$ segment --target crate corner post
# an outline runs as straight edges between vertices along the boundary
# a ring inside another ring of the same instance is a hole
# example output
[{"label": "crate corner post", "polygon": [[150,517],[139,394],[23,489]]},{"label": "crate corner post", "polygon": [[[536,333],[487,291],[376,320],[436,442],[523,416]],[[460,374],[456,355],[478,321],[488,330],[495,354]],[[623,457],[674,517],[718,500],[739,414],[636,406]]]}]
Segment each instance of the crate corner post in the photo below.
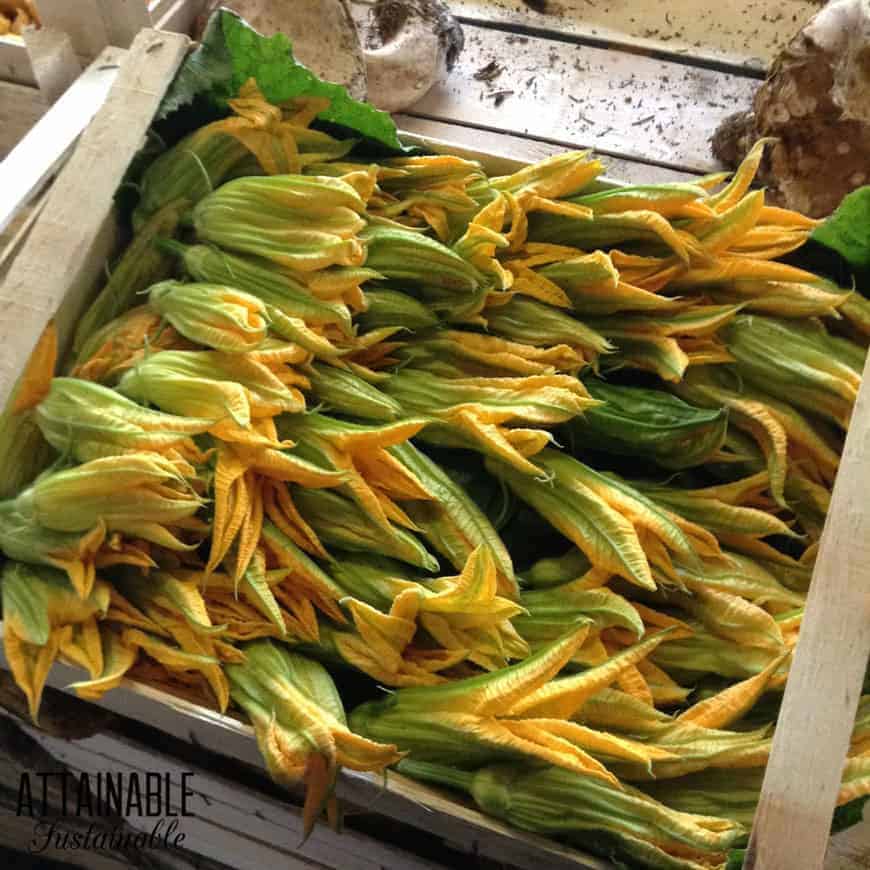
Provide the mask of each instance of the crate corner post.
[{"label": "crate corner post", "polygon": [[114,196],[133,157],[140,147],[162,98],[189,49],[190,39],[184,35],[147,29],[140,32],[124,58],[108,96],[80,138],[70,158],[57,177],[44,207],[0,287],[0,406],[5,405],[31,351],[48,320],[55,317],[63,348],[68,342],[71,329],[89,299],[110,251],[114,218]]},{"label": "crate corner post", "polygon": [[868,356],[835,484],[799,636],[776,729],[745,864],[746,870],[819,870],[823,864],[843,769],[870,652],[870,511],[867,507],[867,494],[870,489],[870,360]]}]

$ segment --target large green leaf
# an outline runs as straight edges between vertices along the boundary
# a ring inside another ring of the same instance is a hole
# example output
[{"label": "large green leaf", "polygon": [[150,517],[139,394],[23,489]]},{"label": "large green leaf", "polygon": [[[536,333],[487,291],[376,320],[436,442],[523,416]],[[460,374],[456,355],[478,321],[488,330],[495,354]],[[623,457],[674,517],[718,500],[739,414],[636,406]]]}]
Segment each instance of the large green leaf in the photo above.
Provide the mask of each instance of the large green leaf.
[{"label": "large green leaf", "polygon": [[870,186],[864,186],[847,195],[832,216],[812,233],[812,240],[832,249],[842,256],[853,270],[858,273],[870,270]]},{"label": "large green leaf", "polygon": [[280,33],[270,37],[262,36],[237,15],[225,9],[219,9],[210,18],[199,46],[186,60],[160,106],[156,119],[162,122],[186,106],[197,114],[204,108],[225,111],[226,101],[234,96],[248,79],[255,78],[266,99],[278,103],[304,96],[328,97],[331,101],[329,107],[318,115],[318,120],[343,127],[352,135],[358,135],[386,151],[401,152],[406,150],[398,138],[396,127],[390,116],[368,104],[352,99],[342,86],[322,80],[294,58],[290,40]]}]

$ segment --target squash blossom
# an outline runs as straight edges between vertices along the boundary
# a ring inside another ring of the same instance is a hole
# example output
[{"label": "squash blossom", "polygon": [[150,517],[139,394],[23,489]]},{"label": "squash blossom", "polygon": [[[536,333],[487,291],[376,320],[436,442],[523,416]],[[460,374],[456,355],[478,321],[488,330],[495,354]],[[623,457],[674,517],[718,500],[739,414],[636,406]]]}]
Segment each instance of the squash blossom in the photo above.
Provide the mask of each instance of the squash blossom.
[{"label": "squash blossom", "polygon": [[348,550],[377,553],[397,559],[430,572],[438,571],[439,562],[412,533],[391,521],[385,526],[359,505],[357,501],[330,490],[298,489],[292,493],[303,518],[326,545]]},{"label": "squash blossom", "polygon": [[610,851],[644,866],[692,870],[723,866],[729,850],[739,844],[746,835],[746,828],[740,822],[675,810],[634,788],[614,786],[597,778],[551,765],[541,766],[502,764],[487,766],[472,772],[441,764],[408,759],[399,764],[399,771],[423,781],[444,785],[469,793],[482,810],[525,831],[560,836],[586,849],[601,837]]},{"label": "squash blossom", "polygon": [[513,601],[517,600],[518,588],[510,553],[487,516],[459,483],[411,442],[389,447],[390,453],[417,477],[431,497],[425,501],[416,500],[404,504],[405,511],[431,547],[458,570],[463,569],[472,553],[482,547],[488,550],[496,570],[498,594]]},{"label": "squash blossom", "polygon": [[152,286],[149,292],[149,305],[161,315],[182,335],[194,342],[226,353],[241,353],[258,348],[267,337],[269,322],[265,307],[260,299],[230,287],[212,284],[166,281]]},{"label": "squash blossom", "polygon": [[57,450],[82,462],[103,457],[150,450],[165,455],[173,451],[181,455],[197,456],[198,452],[190,440],[191,436],[207,431],[211,424],[209,420],[168,414],[141,406],[115,391],[96,383],[76,378],[59,377],[52,380],[49,393],[36,408],[35,419],[45,439]]},{"label": "squash blossom", "polygon": [[334,412],[363,420],[382,421],[395,421],[401,417],[402,409],[400,405],[375,385],[369,383],[357,374],[347,369],[321,363],[314,363],[306,370],[310,395],[320,403],[326,411]]},{"label": "squash blossom", "polygon": [[[14,499],[0,503],[2,546],[7,554],[22,561],[63,566],[68,560],[78,564],[98,550],[107,530],[151,542],[174,551],[192,548],[174,534],[173,529],[200,528],[192,519],[203,503],[184,478],[176,463],[158,454],[142,452],[96,459],[69,469],[46,472]],[[93,567],[91,563],[88,581],[75,584],[85,596],[93,583]]]},{"label": "squash blossom", "polygon": [[[524,660],[501,670],[436,686],[400,689],[385,700],[368,702],[357,708],[351,716],[352,727],[375,740],[393,741],[419,761],[452,762],[460,758],[463,766],[472,767],[504,759],[543,761],[617,785],[617,780],[597,757],[630,759],[645,764],[672,756],[669,752],[587,728],[545,712],[538,715],[527,713],[549,680],[572,658],[589,631],[582,625]],[[610,676],[611,682],[618,674],[618,668]]]},{"label": "squash blossom", "polygon": [[508,424],[524,423],[539,426],[565,422],[595,404],[578,379],[562,374],[532,375],[521,377],[473,377],[441,378],[428,371],[407,366],[391,376],[383,388],[407,413],[431,417],[438,425],[428,426],[421,435],[424,440],[455,446],[474,446],[487,454],[501,458],[527,474],[539,474],[539,469],[530,459],[550,442],[551,436],[545,429],[514,427]]},{"label": "squash blossom", "polygon": [[239,253],[254,255],[303,272],[310,272],[334,265],[362,266],[366,259],[365,246],[357,235],[366,226],[361,214],[365,209],[365,199],[357,188],[368,196],[373,179],[364,171],[340,178],[284,175],[267,178],[247,177],[230,181],[200,202],[193,211],[193,223],[200,240],[222,246]]},{"label": "squash blossom", "polygon": [[372,214],[399,219],[410,225],[428,224],[441,242],[448,242],[460,226],[480,208],[474,193],[476,186],[487,180],[479,163],[450,155],[423,155],[422,156],[391,158],[383,161],[378,174],[378,181],[381,192],[378,207],[368,209]]},{"label": "squash blossom", "polygon": [[371,224],[362,235],[367,247],[366,267],[374,270],[385,278],[412,286],[439,287],[455,294],[455,301],[461,302],[461,294],[466,294],[476,289],[481,282],[480,276],[474,266],[452,250],[427,236],[408,230]]},{"label": "squash blossom", "polygon": [[583,322],[558,308],[517,294],[504,304],[487,308],[484,313],[488,331],[508,340],[538,347],[551,347],[557,345],[565,345],[573,349],[583,361],[594,366],[600,355],[610,353],[614,347],[605,337]]},{"label": "squash blossom", "polygon": [[245,663],[226,665],[232,698],[248,715],[253,723],[257,741],[270,773],[277,781],[289,784],[305,783],[304,829],[307,836],[330,797],[339,766],[366,771],[381,771],[403,757],[395,745],[379,743],[358,735],[348,728],[343,706],[331,678],[323,666],[300,655],[286,651],[267,640],[250,642],[244,646]]},{"label": "squash blossom", "polygon": [[447,377],[508,377],[520,375],[551,374],[558,372],[576,374],[585,364],[584,358],[566,344],[538,347],[493,336],[454,330],[443,330],[430,337],[422,337],[406,344],[395,353],[398,359],[411,362],[414,366]]},{"label": "squash blossom", "polygon": [[[804,323],[751,315],[740,315],[725,330],[725,340],[736,361],[736,371],[753,385],[775,395],[784,394],[791,403],[809,412],[819,414],[847,430],[852,407],[857,397],[866,351],[849,340],[829,335],[822,326],[811,321]],[[772,348],[788,348],[788,353],[771,353]]]},{"label": "squash blossom", "polygon": [[501,460],[487,459],[487,467],[523,499],[544,516],[585,554],[593,566],[618,575],[635,584],[650,589],[655,588],[650,562],[663,564],[666,570],[672,570],[670,552],[698,565],[698,538],[715,553],[719,551],[714,538],[700,529],[661,509],[638,491],[611,476],[598,473],[574,458],[548,448],[535,458],[546,477],[538,478],[523,474]]},{"label": "squash blossom", "polygon": [[38,567],[8,560],[0,573],[0,584],[4,621],[4,645],[6,657],[16,682],[26,695],[31,717],[36,721],[46,678],[54,660],[61,656],[87,669],[93,678],[103,671],[103,658],[98,619],[104,617],[109,609],[110,587],[103,580],[96,581],[86,596],[80,596],[62,572],[49,567]]},{"label": "squash blossom", "polygon": [[92,333],[76,355],[76,364],[70,372],[70,377],[112,385],[120,375],[148,353],[166,349],[193,349],[192,345],[162,319],[158,313],[148,306],[142,305],[128,310]]},{"label": "squash blossom", "polygon": [[[523,659],[528,653],[528,647],[517,635],[510,620],[523,610],[521,606],[498,595],[495,566],[488,550],[478,546],[469,557],[460,575],[418,583],[401,564],[373,557],[343,556],[333,569],[334,579],[350,596],[341,603],[354,608],[355,621],[359,602],[388,614],[399,594],[408,599],[405,609],[405,618],[416,622],[445,650],[452,651],[488,670],[507,665],[507,659]],[[372,652],[377,654],[377,645],[372,643]]]},{"label": "squash blossom", "polygon": [[[345,334],[350,335],[352,331],[350,312],[345,304],[316,296],[305,283],[305,276],[283,268],[266,259],[236,255],[209,245],[186,245],[173,240],[161,239],[158,245],[178,257],[185,272],[195,281],[232,287],[258,298],[269,308],[276,309],[289,318],[300,319],[310,326],[334,324]],[[358,283],[370,277],[376,277],[377,273],[357,270],[361,273],[354,279]],[[322,281],[330,275],[330,270],[324,270],[320,275]]]},{"label": "squash blossom", "polygon": [[575,625],[589,624],[599,631],[615,627],[623,628],[639,638],[645,634],[645,627],[637,611],[626,598],[606,588],[587,588],[581,576],[576,580],[546,588],[524,590],[520,597],[520,602],[526,611],[514,618],[513,623],[518,633],[534,649],[551,642],[563,635]]},{"label": "squash blossom", "polygon": [[305,415],[282,415],[277,422],[278,434],[297,443],[296,454],[322,467],[346,473],[342,488],[376,522],[388,529],[391,521],[413,529],[413,524],[396,502],[415,499],[430,499],[430,494],[416,476],[388,452],[389,447],[404,443],[423,428],[425,421],[411,419],[384,425],[365,425],[334,420],[324,415],[312,413]]},{"label": "squash blossom", "polygon": [[320,98],[295,100],[293,105],[281,108],[266,101],[254,80],[250,79],[240,89],[237,97],[228,101],[232,115],[196,130],[159,157],[148,168],[142,180],[142,194],[134,216],[134,225],[139,225],[166,202],[180,195],[186,196],[194,204],[220,185],[227,176],[245,166],[246,174],[299,172],[308,162],[331,160],[343,156],[355,145],[353,138],[341,141],[307,128],[314,117],[328,105]]},{"label": "squash blossom", "polygon": [[162,351],[147,358],[128,371],[119,382],[118,390],[135,401],[151,403],[169,413],[209,419],[212,423],[231,422],[240,427],[248,427],[252,419],[271,416],[283,412],[299,412],[305,409],[304,395],[291,382],[300,378],[289,369],[275,371],[249,354],[224,354],[217,351]]},{"label": "squash blossom", "polygon": [[[492,179],[478,162],[446,154],[379,158],[310,126],[344,110],[317,96],[271,105],[251,80],[229,104],[230,115],[183,138],[144,169],[131,240],[76,329],[72,358],[61,357],[53,323],[46,325],[1,417],[0,583],[6,659],[35,719],[51,662],[60,659],[83,670],[71,689],[90,701],[130,679],[248,721],[273,779],[305,787],[305,835],[323,812],[336,822],[335,785],[340,766],[382,774],[392,764],[412,776],[468,795],[480,809],[514,826],[601,854],[616,864],[670,870],[723,870],[747,836],[767,761],[870,336],[870,300],[783,259],[811,236],[819,222],[765,203],[764,191],[750,189],[766,143],[757,143],[733,176],[719,173],[676,184],[622,186],[598,179],[603,165],[585,152],[562,154]],[[841,805],[870,795],[870,694],[861,697],[838,796]],[[358,705],[347,715],[327,669],[346,672],[341,695]]]}]

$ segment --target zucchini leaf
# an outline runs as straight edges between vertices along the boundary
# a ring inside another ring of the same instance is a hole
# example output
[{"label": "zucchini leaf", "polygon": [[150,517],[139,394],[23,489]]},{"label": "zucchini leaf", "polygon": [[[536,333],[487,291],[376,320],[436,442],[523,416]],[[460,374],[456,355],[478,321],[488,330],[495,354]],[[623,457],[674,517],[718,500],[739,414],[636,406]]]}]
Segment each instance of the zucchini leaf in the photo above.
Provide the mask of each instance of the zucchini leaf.
[{"label": "zucchini leaf", "polygon": [[870,186],[864,186],[848,194],[830,218],[812,233],[811,239],[840,254],[856,274],[861,273],[870,276]]},{"label": "zucchini leaf", "polygon": [[[219,9],[210,17],[199,46],[185,61],[159,108],[156,120],[160,122],[179,121],[178,126],[190,129],[188,118],[196,116],[196,126],[227,114],[226,104],[249,78],[255,78],[266,99],[277,104],[298,97],[327,97],[331,101],[329,107],[318,115],[318,120],[344,128],[347,136],[360,136],[382,153],[407,153],[408,149],[399,141],[395,124],[389,114],[351,98],[342,86],[322,80],[294,58],[290,40],[283,33],[264,38],[236,14],[225,9]],[[191,107],[193,112],[185,118],[175,118],[176,112]],[[165,125],[161,124],[160,131],[163,136]]]}]

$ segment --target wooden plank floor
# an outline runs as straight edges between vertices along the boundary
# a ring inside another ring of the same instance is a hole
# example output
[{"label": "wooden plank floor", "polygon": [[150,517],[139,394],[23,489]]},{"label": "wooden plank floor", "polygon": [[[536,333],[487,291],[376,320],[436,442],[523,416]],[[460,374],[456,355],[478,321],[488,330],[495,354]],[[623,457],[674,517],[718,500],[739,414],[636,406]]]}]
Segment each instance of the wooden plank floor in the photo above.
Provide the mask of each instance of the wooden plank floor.
[{"label": "wooden plank floor", "polygon": [[696,172],[712,171],[718,165],[710,153],[709,138],[722,118],[749,105],[757,83],[756,79],[666,60],[539,37],[511,34],[485,27],[465,26],[466,48],[449,78],[426,95],[408,113],[414,116],[530,137],[567,147],[594,147],[603,153]]},{"label": "wooden plank floor", "polygon": [[736,67],[760,76],[787,38],[823,4],[825,0],[669,0],[660,4],[641,0],[448,0],[452,11],[464,22],[502,27],[582,42],[594,42],[612,47],[650,52],[663,56],[683,56],[692,63]]}]

